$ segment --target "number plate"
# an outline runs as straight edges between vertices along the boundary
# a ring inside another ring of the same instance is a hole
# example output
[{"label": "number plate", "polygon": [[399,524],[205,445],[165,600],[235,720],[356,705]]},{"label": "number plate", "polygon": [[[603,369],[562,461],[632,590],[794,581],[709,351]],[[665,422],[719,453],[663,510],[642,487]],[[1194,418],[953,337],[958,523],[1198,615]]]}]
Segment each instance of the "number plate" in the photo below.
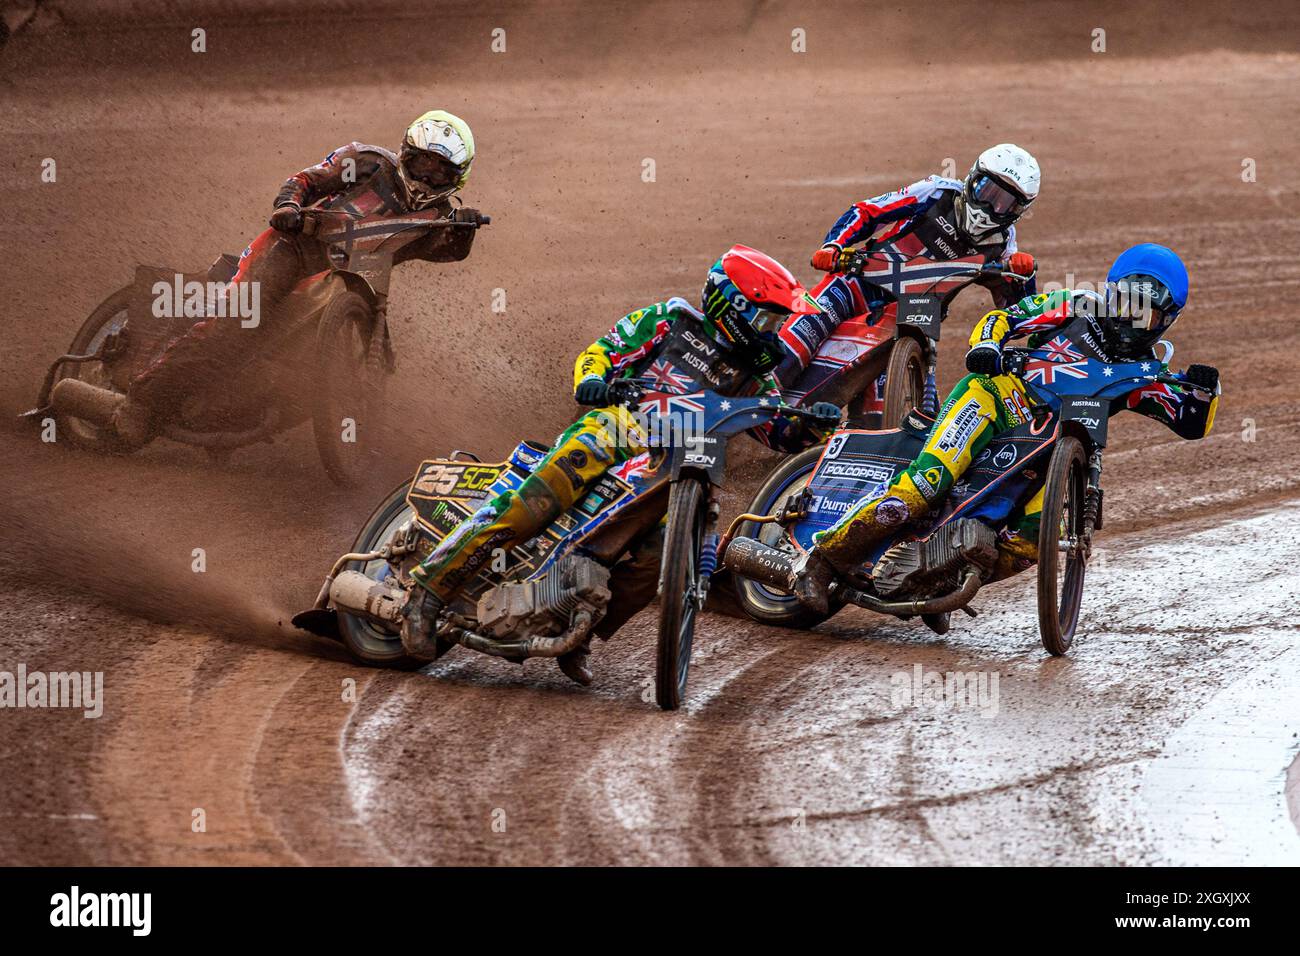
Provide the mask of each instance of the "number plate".
[{"label": "number plate", "polygon": [[1080,422],[1098,447],[1106,446],[1109,415],[1109,402],[1103,399],[1079,397],[1065,397],[1062,402],[1061,416],[1063,420]]},{"label": "number plate", "polygon": [[936,295],[927,295],[904,294],[898,297],[897,312],[898,324],[914,327],[933,340],[939,340],[942,312],[942,298]]}]

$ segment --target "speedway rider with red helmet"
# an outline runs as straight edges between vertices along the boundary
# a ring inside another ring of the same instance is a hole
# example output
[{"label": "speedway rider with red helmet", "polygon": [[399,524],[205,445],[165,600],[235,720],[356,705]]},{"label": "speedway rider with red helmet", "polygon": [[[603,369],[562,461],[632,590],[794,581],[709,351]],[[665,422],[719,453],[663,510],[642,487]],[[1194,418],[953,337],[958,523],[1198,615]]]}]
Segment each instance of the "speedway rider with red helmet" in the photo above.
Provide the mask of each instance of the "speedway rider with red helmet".
[{"label": "speedway rider with red helmet", "polygon": [[[279,190],[269,222],[271,227],[257,236],[243,252],[231,284],[255,283],[260,309],[270,312],[302,279],[330,266],[323,245],[302,235],[304,208],[308,206],[345,211],[355,216],[398,216],[415,211],[436,209],[449,218],[471,221],[478,213],[470,208],[451,209],[450,198],[465,185],[476,153],[471,129],[461,118],[441,110],[431,110],[413,121],[405,132],[399,155],[381,147],[352,142],[333,151],[321,162],[290,177]],[[198,322],[169,344],[163,353],[131,381],[127,400],[114,417],[114,428],[129,441],[140,441],[167,419],[197,376],[218,375],[253,349],[267,322],[246,330],[224,310],[214,310],[216,315]],[[395,262],[418,258],[430,261],[458,261],[468,256],[476,231],[472,229],[445,229],[400,249]]]},{"label": "speedway rider with red helmet", "polygon": [[887,249],[905,255],[945,261],[979,255],[989,262],[1002,262],[1012,274],[1029,277],[1025,280],[1009,276],[979,280],[988,286],[998,309],[1035,292],[1033,256],[1017,250],[1015,223],[1039,194],[1040,170],[1037,161],[1025,150],[1013,144],[999,144],[980,153],[964,182],[932,175],[900,190],[855,203],[832,225],[822,246],[812,255],[811,266],[830,275],[812,291],[824,312],[793,321],[781,334],[791,348],[812,355],[843,320],[878,309],[886,300],[882,291],[860,276],[845,275],[846,251],[855,245],[865,252]]},{"label": "speedway rider with red helmet", "polygon": [[[402,642],[409,654],[433,657],[435,623],[442,608],[490,559],[494,549],[510,549],[531,539],[571,506],[607,471],[649,450],[647,430],[625,406],[635,404],[644,391],[682,395],[706,389],[725,395],[740,395],[755,387],[777,400],[781,396],[771,371],[784,357],[775,333],[791,314],[816,313],[817,305],[786,268],[759,251],[736,245],[711,266],[698,310],[678,296],[629,313],[579,356],[574,367],[574,397],[579,404],[594,408],[568,427],[519,487],[491,500],[452,531],[412,573],[417,584],[405,606]],[[628,557],[613,570],[609,611],[593,632],[606,639],[653,598],[657,584],[662,532],[658,529],[630,547]],[[822,439],[841,417],[836,405],[813,405],[821,427],[809,427],[804,419],[777,419],[755,433],[761,441],[785,451],[797,451]],[[557,659],[562,672],[580,684],[591,683],[587,643]]]}]

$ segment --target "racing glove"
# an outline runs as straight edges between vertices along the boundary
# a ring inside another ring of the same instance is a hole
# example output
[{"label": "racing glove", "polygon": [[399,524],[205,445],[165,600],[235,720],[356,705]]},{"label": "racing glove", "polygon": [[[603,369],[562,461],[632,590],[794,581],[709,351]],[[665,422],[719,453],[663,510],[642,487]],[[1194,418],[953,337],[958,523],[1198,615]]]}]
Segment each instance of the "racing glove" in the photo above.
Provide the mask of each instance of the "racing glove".
[{"label": "racing glove", "polygon": [[996,342],[981,342],[969,350],[966,356],[965,363],[967,370],[972,373],[994,376],[1002,373],[1002,357],[1001,348]]},{"label": "racing glove", "polygon": [[1183,377],[1188,384],[1194,387],[1203,389],[1214,393],[1219,383],[1219,372],[1217,368],[1207,365],[1193,364],[1188,367]]},{"label": "racing glove", "polygon": [[287,204],[276,207],[269,220],[269,224],[278,231],[289,233],[297,233],[302,231],[303,219],[301,209],[295,204]]},{"label": "racing glove", "polygon": [[811,259],[811,264],[814,269],[825,272],[833,272],[838,270],[841,251],[839,247],[833,244],[826,244],[815,252]]},{"label": "racing glove", "polygon": [[576,402],[581,405],[593,407],[604,407],[610,404],[608,400],[609,386],[602,378],[590,377],[582,380],[576,388],[574,397]]},{"label": "racing glove", "polygon": [[456,222],[475,223],[479,223],[483,218],[482,213],[477,208],[462,206],[453,210],[449,218]]},{"label": "racing glove", "polygon": [[1016,275],[1004,274],[1004,281],[1021,281],[1033,278],[1036,272],[1036,261],[1031,254],[1023,252],[1015,252],[1008,259],[1006,265],[1007,273],[1012,273]]}]

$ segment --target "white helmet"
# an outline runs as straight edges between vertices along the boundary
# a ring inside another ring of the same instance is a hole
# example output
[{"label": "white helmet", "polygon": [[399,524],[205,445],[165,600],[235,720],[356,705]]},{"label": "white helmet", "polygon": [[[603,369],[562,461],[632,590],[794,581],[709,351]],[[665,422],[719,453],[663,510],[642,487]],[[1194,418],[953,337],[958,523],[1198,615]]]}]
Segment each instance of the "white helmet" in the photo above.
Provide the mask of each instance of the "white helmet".
[{"label": "white helmet", "polygon": [[[475,153],[474,139],[468,124],[457,116],[442,110],[430,110],[419,117],[406,129],[401,148],[398,169],[399,179],[407,194],[407,200],[414,208],[422,208],[446,197],[463,187],[468,178]],[[431,175],[429,170],[431,160],[436,160],[438,167]]]},{"label": "white helmet", "polygon": [[983,151],[972,166],[956,204],[959,225],[966,234],[974,238],[1008,227],[1020,218],[1038,194],[1040,185],[1040,169],[1036,159],[1025,150],[1013,144],[1000,144]]}]

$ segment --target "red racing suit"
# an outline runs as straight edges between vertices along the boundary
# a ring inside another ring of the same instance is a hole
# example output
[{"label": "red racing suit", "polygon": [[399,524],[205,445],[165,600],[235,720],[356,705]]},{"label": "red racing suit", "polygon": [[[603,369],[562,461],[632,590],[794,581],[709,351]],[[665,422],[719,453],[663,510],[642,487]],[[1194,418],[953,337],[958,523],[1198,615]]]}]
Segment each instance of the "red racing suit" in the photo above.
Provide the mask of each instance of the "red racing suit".
[{"label": "red racing suit", "polygon": [[[204,385],[221,376],[257,347],[274,321],[275,306],[305,278],[330,268],[324,247],[313,239],[268,228],[255,238],[243,252],[231,284],[256,283],[260,312],[272,319],[245,329],[238,319],[212,317],[201,320],[168,343],[155,360],[137,375],[131,384],[131,396],[165,415],[194,384],[195,377]],[[397,216],[422,208],[438,208],[445,215],[452,216],[452,208],[446,199],[429,207],[412,206],[397,173],[397,156],[385,149],[353,142],[331,152],[325,159],[287,179],[276,196],[275,206],[296,205],[342,210],[356,216]],[[449,228],[400,249],[394,263],[416,258],[434,261],[457,261],[468,257],[476,230]],[[214,311],[223,316],[233,314],[223,309]]]}]

